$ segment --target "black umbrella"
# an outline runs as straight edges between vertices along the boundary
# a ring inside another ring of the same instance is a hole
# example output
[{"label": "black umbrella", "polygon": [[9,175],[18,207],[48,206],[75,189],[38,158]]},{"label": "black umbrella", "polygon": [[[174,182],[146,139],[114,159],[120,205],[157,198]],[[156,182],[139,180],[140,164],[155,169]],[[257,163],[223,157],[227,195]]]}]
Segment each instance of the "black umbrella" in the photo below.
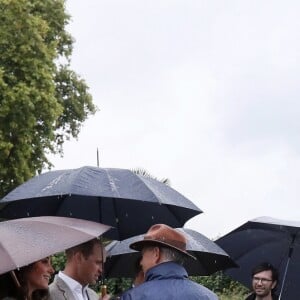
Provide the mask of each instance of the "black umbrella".
[{"label": "black umbrella", "polygon": [[299,283],[300,271],[300,222],[281,220],[275,219],[268,217],[261,217],[249,221],[216,241],[235,261],[239,264],[240,268],[226,271],[228,275],[244,284],[251,289],[251,271],[253,267],[265,261],[270,263],[278,269],[280,274],[278,289],[281,299],[296,300],[300,300],[300,287]]},{"label": "black umbrella", "polygon": [[[208,238],[196,231],[185,228],[176,228],[186,236],[187,240],[187,250],[198,259],[196,261],[190,257],[185,261],[184,266],[190,276],[210,275],[217,271],[237,266],[224,250]],[[112,241],[106,248],[108,254],[104,269],[106,277],[122,277],[133,278],[135,274],[135,261],[139,258],[140,253],[130,249],[129,246],[132,243],[143,239],[144,235],[140,235],[121,241]]]},{"label": "black umbrella", "polygon": [[152,224],[163,223],[173,227],[182,227],[186,221],[202,212],[195,204],[167,185],[153,179],[136,174],[129,170],[121,169],[90,167],[83,167],[76,169],[52,171],[36,176],[13,190],[0,201],[1,206],[0,217],[10,219],[32,216],[52,215],[79,218],[103,223],[114,227],[109,233],[109,239],[121,240],[147,231]]}]

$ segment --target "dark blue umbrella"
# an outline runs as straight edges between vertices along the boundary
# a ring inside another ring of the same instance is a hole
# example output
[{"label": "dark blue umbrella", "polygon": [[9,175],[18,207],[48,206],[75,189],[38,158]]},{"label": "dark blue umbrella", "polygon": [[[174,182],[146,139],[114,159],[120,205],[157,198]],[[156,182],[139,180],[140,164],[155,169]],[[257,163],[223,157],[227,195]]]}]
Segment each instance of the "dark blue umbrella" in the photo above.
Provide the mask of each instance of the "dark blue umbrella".
[{"label": "dark blue umbrella", "polygon": [[[191,258],[187,258],[184,263],[184,266],[190,276],[204,276],[213,274],[217,271],[238,266],[235,263],[224,250],[215,243],[197,231],[185,228],[175,228],[186,236],[187,242],[187,251],[194,256],[197,260]],[[143,240],[144,235],[140,235],[121,241],[114,241],[105,247],[108,254],[104,267],[106,277],[123,277],[134,278],[135,274],[135,264],[141,253],[137,252],[129,248],[129,245],[136,241]]]},{"label": "dark blue umbrella", "polygon": [[48,215],[74,217],[103,223],[115,227],[109,233],[109,239],[121,240],[147,231],[152,224],[159,223],[164,223],[172,227],[182,227],[186,221],[202,212],[198,207],[185,197],[169,186],[154,179],[139,175],[130,170],[122,169],[90,167],[85,167],[76,169],[52,171],[36,176],[13,190],[0,201],[1,208],[0,217],[8,219]]},{"label": "dark blue umbrella", "polygon": [[300,271],[300,222],[294,221],[281,220],[268,217],[261,217],[249,221],[216,241],[238,264],[240,268],[226,271],[226,273],[234,279],[242,283],[251,289],[251,269],[263,262],[269,262],[278,269],[280,275],[277,290],[280,295],[280,299],[295,300],[300,300],[300,287],[299,283]]}]

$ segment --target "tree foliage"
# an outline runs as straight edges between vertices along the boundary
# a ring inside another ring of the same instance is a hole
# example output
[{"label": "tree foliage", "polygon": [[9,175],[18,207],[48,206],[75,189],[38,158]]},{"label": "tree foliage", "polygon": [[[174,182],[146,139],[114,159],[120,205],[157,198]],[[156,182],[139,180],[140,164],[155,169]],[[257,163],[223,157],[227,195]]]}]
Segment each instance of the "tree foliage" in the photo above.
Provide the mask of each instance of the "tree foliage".
[{"label": "tree foliage", "polygon": [[134,168],[136,169],[132,169],[132,172],[138,175],[144,176],[145,177],[154,179],[159,181],[165,184],[170,186],[171,184],[169,179],[168,178],[164,178],[160,179],[157,178],[151,174],[146,170],[142,168]]},{"label": "tree foliage", "polygon": [[47,167],[51,167],[51,163],[47,158],[48,153],[62,153],[62,146],[65,140],[78,136],[82,122],[91,114],[95,113],[96,109],[93,103],[86,84],[75,72],[70,69],[70,59],[72,52],[73,39],[65,29],[71,17],[66,13],[64,0],[0,0],[0,141],[0,197],[13,188]]},{"label": "tree foliage", "polygon": [[247,288],[238,282],[233,280],[221,271],[220,271],[208,276],[200,276],[192,277],[193,280],[205,286],[213,291],[219,295],[230,296],[234,295],[238,295],[245,296],[249,291]]}]

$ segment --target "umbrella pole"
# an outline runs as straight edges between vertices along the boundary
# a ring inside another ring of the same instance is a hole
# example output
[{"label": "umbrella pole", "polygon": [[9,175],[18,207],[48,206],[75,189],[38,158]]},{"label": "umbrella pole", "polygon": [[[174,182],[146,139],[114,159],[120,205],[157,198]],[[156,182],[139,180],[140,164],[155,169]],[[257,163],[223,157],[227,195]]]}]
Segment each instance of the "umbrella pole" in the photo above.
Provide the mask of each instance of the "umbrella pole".
[{"label": "umbrella pole", "polygon": [[289,249],[288,259],[286,264],[283,278],[281,287],[279,296],[279,300],[281,300],[281,298],[283,291],[286,278],[289,265],[290,261],[293,251],[294,248],[293,247],[295,241],[296,235],[294,235],[296,234],[292,235],[292,241],[290,246]]},{"label": "umbrella pole", "polygon": [[104,245],[102,236],[101,235],[100,239],[102,247],[101,246],[102,256],[102,266],[101,283],[101,297],[103,298],[107,293],[107,286],[105,284],[105,280],[104,276],[105,272],[104,267]]},{"label": "umbrella pole", "polygon": [[20,288],[21,286],[17,277],[14,271],[10,271],[10,274],[17,288]]},{"label": "umbrella pole", "polygon": [[[101,249],[102,253],[102,267],[101,284],[101,297],[103,298],[107,293],[107,286],[105,285],[104,272],[104,245],[102,236],[100,236],[101,245],[102,245]],[[99,155],[98,146],[97,149],[97,167],[99,167]]]}]

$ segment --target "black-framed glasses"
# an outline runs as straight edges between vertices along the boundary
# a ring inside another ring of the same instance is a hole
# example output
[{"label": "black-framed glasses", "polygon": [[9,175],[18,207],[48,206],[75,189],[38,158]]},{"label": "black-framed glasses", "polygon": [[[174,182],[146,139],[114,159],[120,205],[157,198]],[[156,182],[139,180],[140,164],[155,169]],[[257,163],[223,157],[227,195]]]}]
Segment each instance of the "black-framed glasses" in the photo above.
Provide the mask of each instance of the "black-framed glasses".
[{"label": "black-framed glasses", "polygon": [[254,276],[252,280],[253,280],[253,282],[257,283],[261,282],[262,284],[266,284],[266,283],[274,281],[272,279],[264,278]]}]

